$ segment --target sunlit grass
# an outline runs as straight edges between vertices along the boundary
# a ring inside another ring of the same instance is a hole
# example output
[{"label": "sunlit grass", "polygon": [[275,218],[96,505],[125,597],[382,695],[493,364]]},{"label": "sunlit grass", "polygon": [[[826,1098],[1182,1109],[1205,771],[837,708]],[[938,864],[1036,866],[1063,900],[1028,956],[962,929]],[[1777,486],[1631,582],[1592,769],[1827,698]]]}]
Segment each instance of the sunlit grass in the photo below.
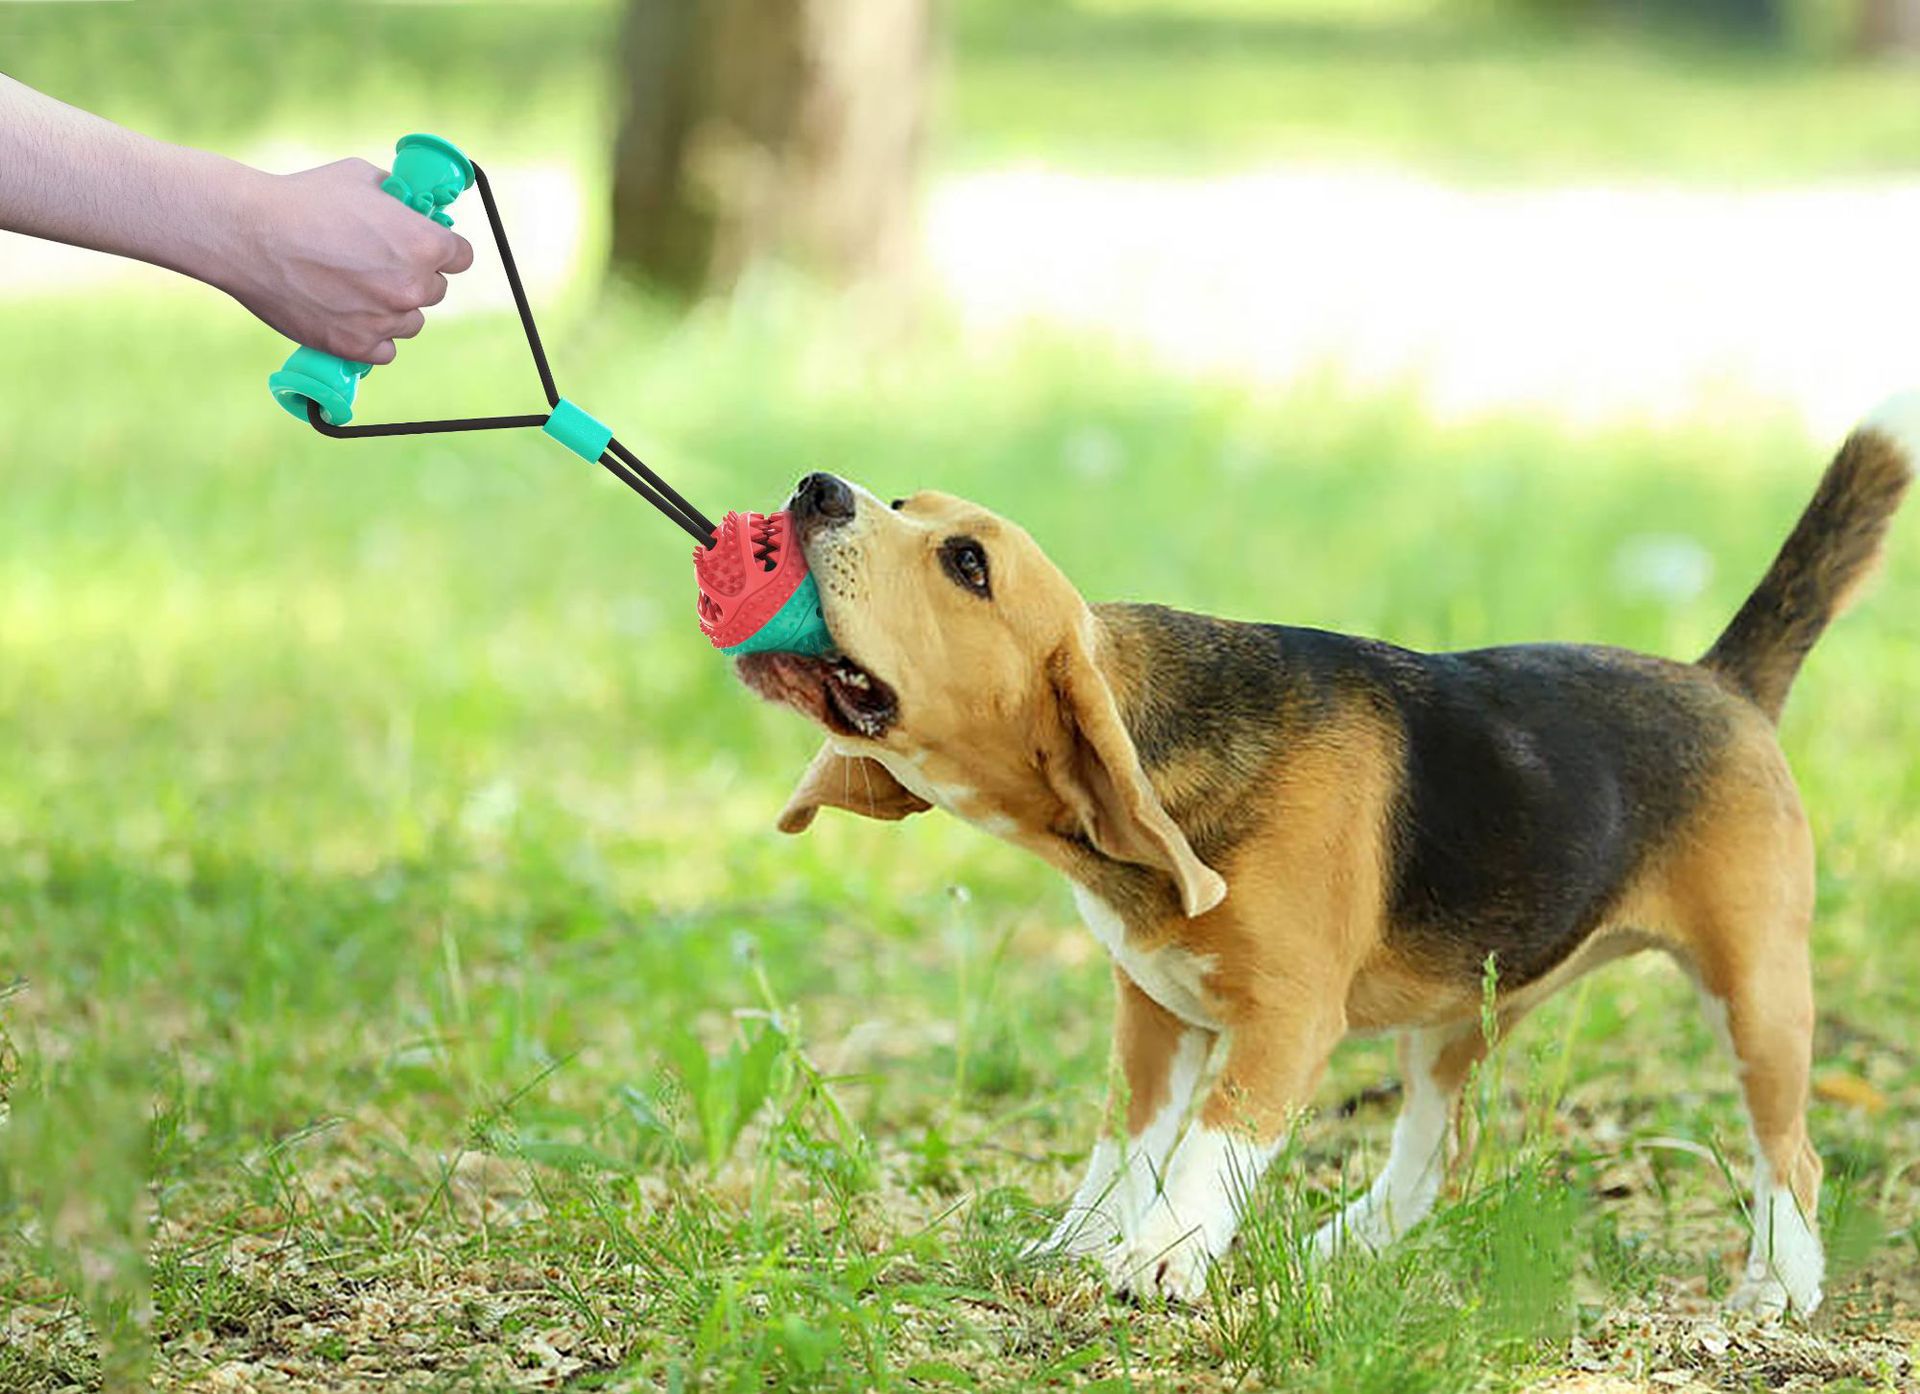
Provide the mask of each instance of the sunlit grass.
[{"label": "sunlit grass", "polygon": [[1498,8],[1451,5],[1405,15],[1301,14],[1259,6],[1143,5],[1029,9],[991,6],[966,24],[954,89],[951,128],[967,160],[1183,169],[1216,168],[1283,157],[1403,163],[1469,179],[1683,177],[1718,182],[1803,177],[1830,178],[1911,167],[1916,124],[1911,72],[1899,66],[1725,47],[1702,39],[1596,28],[1529,28],[1498,19]]},{"label": "sunlit grass", "polygon": [[[1713,1153],[1741,1148],[1731,1073],[1678,977],[1658,962],[1624,963],[1530,1019],[1474,1094],[1483,1141],[1470,1185],[1400,1252],[1307,1280],[1298,1244],[1383,1158],[1391,1107],[1334,1108],[1394,1069],[1386,1042],[1348,1046],[1206,1309],[1191,1315],[1114,1305],[1091,1274],[1017,1259],[1076,1180],[1104,1080],[1107,972],[1057,879],[1013,851],[940,817],[884,827],[830,815],[801,840],[769,827],[814,738],[740,690],[694,631],[685,540],[612,483],[535,436],[339,445],[300,429],[263,392],[284,344],[190,293],[9,302],[0,319],[0,959],[0,1390],[37,1390],[138,1372],[151,1337],[162,1385],[269,1356],[321,1387],[494,1385],[543,1373],[580,1387],[1125,1387],[1486,1388],[1562,1369],[1573,1331],[1636,1376],[1661,1359],[1704,1378],[1777,1384],[1799,1367],[1712,1361],[1673,1315],[1723,1295],[1740,1220]],[[977,497],[1023,521],[1087,592],[1354,630],[1424,647],[1583,637],[1687,656],[1711,640],[1802,504],[1827,447],[1770,420],[1577,434],[1526,418],[1437,428],[1408,401],[1312,382],[1280,395],[1169,380],[1090,345],[1037,340],[989,353],[940,328],[878,329],[771,278],[685,321],[576,288],[543,316],[562,383],[708,510],[769,505],[807,468],[831,467],[888,494],[930,484]],[[1472,176],[1795,178],[1910,167],[1918,129],[1907,73],[1616,33],[1530,30],[1417,0],[957,5],[936,165],[1035,159],[1071,167],[1216,167],[1291,157],[1391,160]],[[615,108],[611,3],[300,6],[196,3],[0,6],[8,72],[148,130],[240,151],[275,141],[373,154],[405,128],[442,129],[485,158],[596,164]],[[1820,1369],[1878,1388],[1897,1358],[1883,1301],[1915,1298],[1920,884],[1920,563],[1904,519],[1881,587],[1816,653],[1784,725],[1821,845],[1819,1073],[1849,1087],[1815,1099],[1836,1274]],[[525,408],[533,385],[509,320],[441,322],[365,387],[368,417]]]},{"label": "sunlit grass", "polygon": [[[0,978],[25,981],[0,1007],[14,1107],[5,1211],[21,1258],[0,1282],[42,1314],[74,1292],[109,1330],[136,1311],[141,1245],[120,1209],[152,1175],[154,1325],[167,1371],[270,1337],[347,1383],[403,1348],[437,1350],[441,1376],[559,1358],[559,1369],[803,1388],[1102,1380],[1181,1383],[1199,1371],[1335,1389],[1378,1387],[1441,1353],[1451,1389],[1550,1368],[1569,1329],[1625,1304],[1721,1290],[1738,1208],[1714,1165],[1641,1139],[1741,1147],[1729,1073],[1677,976],[1655,962],[1622,965],[1521,1029],[1489,1127],[1507,1148],[1422,1242],[1325,1290],[1300,1285],[1288,1247],[1381,1160],[1387,1111],[1309,1124],[1214,1312],[1197,1318],[1110,1306],[1089,1277],[1014,1259],[1070,1185],[1093,1128],[1103,1067],[1106,972],[1050,873],[949,819],[880,826],[832,816],[799,840],[768,826],[814,742],[799,723],[748,698],[695,633],[685,543],[639,503],[536,436],[342,446],[299,429],[265,398],[273,339],[187,296],[12,306],[0,373],[37,388],[0,426]],[[678,325],[635,303],[550,329],[561,378],[709,510],[770,503],[805,469],[827,465],[889,494],[928,483],[978,497],[1024,522],[1088,592],[1344,628],[1427,647],[1575,636],[1688,655],[1711,639],[1802,504],[1826,447],[1768,423],[1573,435],[1523,419],[1435,428],[1406,403],[1306,389],[1279,397],[1160,379],[1080,346],[1034,342],[985,357],[927,324],[910,339],[878,334],[775,282]],[[1866,1078],[1894,1111],[1816,1101],[1814,1130],[1847,1184],[1854,1262],[1881,1273],[1911,1251],[1916,981],[1908,933],[1920,909],[1915,746],[1920,558],[1898,538],[1884,582],[1816,654],[1784,727],[1822,845],[1821,1070]],[[450,321],[367,384],[370,416],[521,394],[527,374],[505,320]],[[1543,1224],[1571,1284],[1535,1317],[1429,1320],[1434,1300],[1489,1304]],[[1384,1042],[1343,1051],[1323,1105],[1392,1072]],[[77,1350],[54,1340],[0,1375],[27,1389]],[[1709,562],[1670,574],[1645,562],[1678,547]]]},{"label": "sunlit grass", "polygon": [[[943,16],[950,49],[935,103],[934,148],[940,166],[1031,160],[1068,168],[1220,168],[1284,158],[1397,162],[1473,179],[1673,176],[1718,181],[1843,177],[1913,168],[1920,127],[1911,67],[1848,58],[1835,5],[1795,4],[1787,43],[1777,51],[1730,45],[1702,34],[1619,25],[1526,24],[1520,5],[1406,0],[968,0]],[[68,100],[157,134],[244,152],[266,139],[375,155],[406,129],[436,129],[499,161],[602,148],[620,104],[615,0],[306,6],[245,0],[185,0],[167,4],[0,5],[0,39],[13,73]]]}]

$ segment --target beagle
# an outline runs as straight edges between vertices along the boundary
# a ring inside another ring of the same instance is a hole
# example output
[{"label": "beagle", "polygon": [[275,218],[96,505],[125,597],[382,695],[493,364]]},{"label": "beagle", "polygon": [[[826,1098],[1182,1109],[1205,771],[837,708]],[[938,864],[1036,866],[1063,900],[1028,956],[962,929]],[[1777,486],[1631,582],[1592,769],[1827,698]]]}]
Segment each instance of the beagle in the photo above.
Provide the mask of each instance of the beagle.
[{"label": "beagle", "polygon": [[1920,394],[1893,401],[1845,440],[1771,567],[1709,652],[1691,664],[1595,645],[1538,643],[1434,655],[1318,630],[1223,620],[1145,604],[1088,604],[1022,529],[981,507],[932,491],[887,503],[826,473],[804,478],[790,506],[839,656],[750,655],[737,668],[751,689],[803,712],[828,733],[778,822],[796,834],[826,805],[889,821],[939,806],[1062,870],[1088,926],[1110,953],[1116,994],[1109,1124],[1044,1251],[1100,1256],[1115,1290],[1192,1301],[1233,1239],[1245,1201],[1346,1034],[1396,1031],[1405,1093],[1383,1173],[1313,1237],[1317,1253],[1382,1247],[1420,1221],[1437,1199],[1452,1105],[1487,1044],[1481,1017],[1489,962],[1500,1030],[1597,964],[1647,947],[1665,951],[1688,973],[1736,1056],[1755,1147],[1752,1248],[1734,1304],[1769,1316],[1818,1306],[1825,1262],[1813,1223],[1822,1167],[1804,1126],[1814,1013],[1809,964],[1814,849],[1774,727],[1803,658],[1873,565],[1920,448]]}]

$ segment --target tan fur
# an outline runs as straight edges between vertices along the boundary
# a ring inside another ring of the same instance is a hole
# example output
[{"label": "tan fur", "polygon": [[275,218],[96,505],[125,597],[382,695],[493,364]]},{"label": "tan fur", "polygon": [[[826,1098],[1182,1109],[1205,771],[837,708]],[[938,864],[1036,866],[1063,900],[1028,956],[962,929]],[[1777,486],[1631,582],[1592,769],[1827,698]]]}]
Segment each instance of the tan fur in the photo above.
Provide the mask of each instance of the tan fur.
[{"label": "tan fur", "polygon": [[[893,819],[930,806],[863,751],[912,763],[931,783],[967,788],[966,816],[1001,819],[1006,836],[1075,876],[1087,871],[1075,837],[1114,857],[1167,870],[1182,892],[1165,914],[1127,919],[1128,942],[1144,951],[1172,945],[1205,959],[1208,1003],[1228,1037],[1228,1051],[1201,1119],[1242,1124],[1268,1139],[1308,1097],[1330,1051],[1345,1034],[1421,1026],[1461,1028],[1442,1073],[1451,1081],[1478,1055],[1479,992],[1397,952],[1385,941],[1385,841],[1400,763],[1395,734],[1358,699],[1313,744],[1291,751],[1273,774],[1257,829],[1221,868],[1204,867],[1164,810],[1207,783],[1204,751],[1145,777],[1120,725],[1114,697],[1145,679],[1101,633],[1085,603],[1022,530],[972,505],[940,495],[919,495],[904,518],[863,499],[856,525],[828,536],[815,563],[830,624],[844,643],[900,687],[909,722],[879,743],[837,736],[821,750],[780,818],[783,830],[800,831],[822,805]],[[1811,862],[1797,801],[1767,721],[1729,695],[1728,710],[1743,724],[1713,815],[1644,875],[1582,950],[1542,982],[1500,1004],[1510,1021],[1594,966],[1654,942],[1674,952],[1729,1002],[1736,1042],[1752,1041],[1782,1082],[1755,1084],[1757,1117],[1784,1119],[1805,1083],[1790,1046],[1760,1045],[1774,1025],[1797,1028],[1803,993],[1758,987],[1802,959]],[[1165,1066],[1154,1059],[1186,1027],[1125,980],[1115,1044],[1132,1124],[1151,1116],[1165,1090]],[[990,606],[958,591],[934,566],[932,544],[956,529],[993,541],[996,601]],[[1771,1122],[1782,1157],[1801,1135]],[[1781,927],[1755,939],[1755,922]]]},{"label": "tan fur", "polygon": [[1114,973],[1116,995],[1113,1060],[1119,1078],[1110,1081],[1109,1106],[1110,1122],[1116,1124],[1123,1113],[1128,1135],[1138,1137],[1169,1100],[1171,1063],[1176,1045],[1190,1027],[1158,1004],[1116,967]]},{"label": "tan fur", "polygon": [[781,832],[800,833],[810,826],[819,808],[824,806],[837,807],[883,821],[897,820],[929,809],[934,805],[907,790],[884,765],[871,757],[843,755],[829,743],[821,748],[799,782],[776,823]]},{"label": "tan fur", "polygon": [[1806,1215],[1816,1213],[1821,1167],[1804,1130],[1814,1021],[1809,940],[1815,885],[1812,841],[1792,779],[1770,729],[1757,719],[1748,721],[1694,826],[1632,895],[1631,911],[1659,932],[1711,999],[1722,1002],[1757,1143],[1777,1175],[1787,1180]]},{"label": "tan fur", "polygon": [[[846,648],[885,673],[913,717],[911,739],[902,732],[878,743],[848,737],[829,742],[780,819],[784,830],[799,831],[822,804],[836,803],[831,758],[858,758],[871,748],[911,762],[932,782],[968,788],[967,817],[1003,822],[1010,838],[1065,870],[1081,864],[1074,842],[1081,839],[1108,856],[1168,872],[1188,914],[1202,914],[1226,894],[1224,881],[1200,861],[1150,785],[1118,715],[1098,654],[1098,630],[1082,598],[1022,530],[968,503],[942,495],[922,494],[910,516],[891,513],[864,495],[855,522],[830,533],[808,552],[830,627]],[[938,542],[956,530],[993,540],[998,596],[992,606],[960,591],[939,573]]]},{"label": "tan fur", "polygon": [[[815,759],[779,821],[799,832],[823,804],[894,819],[940,802],[1062,869],[1123,919],[1127,955],[1116,957],[1115,1069],[1108,1114],[1137,1138],[1168,1103],[1170,1059],[1193,1027],[1119,966],[1166,949],[1200,964],[1205,1027],[1224,1039],[1224,1059],[1197,1112],[1201,1124],[1272,1142],[1308,1102],[1333,1048],[1350,1032],[1431,1031],[1430,1078],[1450,1101],[1485,1051],[1480,988],[1450,966],[1420,961],[1391,932],[1389,869],[1404,760],[1400,732],[1362,692],[1329,697],[1335,708],[1249,778],[1239,751],[1180,745],[1147,772],[1120,714],[1150,677],[1022,530],[974,505],[939,494],[917,495],[897,513],[861,492],[854,518],[815,535],[807,549],[836,641],[899,691],[901,719],[876,740],[835,736]],[[1702,757],[1705,794],[1563,962],[1497,1001],[1503,1031],[1557,989],[1607,961],[1651,945],[1672,954],[1723,1005],[1761,1153],[1811,1216],[1821,1171],[1803,1125],[1813,1021],[1808,946],[1813,890],[1812,842],[1771,722],[1806,649],[1869,564],[1907,477],[1904,454],[1869,431],[1851,438],[1767,579],[1701,667],[1644,662],[1732,734]],[[987,543],[994,568],[990,603],[941,574],[938,545],[956,532]],[[1223,788],[1240,789],[1230,810],[1206,804]],[[1193,846],[1225,848],[1210,867]],[[1236,832],[1215,837],[1230,811]]]},{"label": "tan fur", "polygon": [[1032,740],[1043,776],[1094,848],[1122,862],[1155,867],[1168,873],[1178,887],[1185,915],[1192,917],[1216,907],[1225,896],[1227,886],[1219,874],[1200,861],[1150,783],[1124,725],[1107,679],[1094,661],[1095,628],[1090,615],[1069,629],[1045,660],[1053,703],[1043,703],[1040,726]]}]

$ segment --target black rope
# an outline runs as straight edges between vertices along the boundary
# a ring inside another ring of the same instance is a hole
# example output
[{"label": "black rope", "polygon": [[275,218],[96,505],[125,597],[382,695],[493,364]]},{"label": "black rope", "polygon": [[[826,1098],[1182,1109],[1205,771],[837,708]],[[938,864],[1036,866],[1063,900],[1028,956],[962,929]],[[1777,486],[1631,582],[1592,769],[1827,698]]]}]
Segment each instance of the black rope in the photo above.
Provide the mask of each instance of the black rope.
[{"label": "black rope", "polygon": [[672,501],[687,519],[698,525],[700,531],[697,535],[710,544],[715,526],[707,517],[694,507],[618,440],[609,437],[608,449],[627,465],[633,473],[643,478],[668,499]]},{"label": "black rope", "polygon": [[336,438],[355,438],[542,427],[547,419],[543,414],[414,421],[353,426],[337,426],[325,421],[318,402],[308,398],[308,421],[321,434]]},{"label": "black rope", "polygon": [[487,177],[479,164],[473,164],[475,179],[508,282],[549,407],[557,407],[559,396],[522,284]]},{"label": "black rope", "polygon": [[610,442],[610,448],[600,456],[599,463],[610,473],[645,500],[652,504],[703,546],[710,548],[716,545],[712,525],[706,525],[703,530],[704,518],[696,513],[690,518],[674,507],[651,488],[647,482],[631,471],[614,452],[615,443]]},{"label": "black rope", "polygon": [[[705,547],[715,546],[715,525],[620,442],[611,438],[598,463]],[[325,421],[319,403],[309,398],[306,418],[316,431],[333,438],[361,438],[544,427],[549,417],[539,414],[459,418],[339,426]],[[557,408],[560,398],[487,176],[477,163],[472,166],[484,209],[549,408]]]}]

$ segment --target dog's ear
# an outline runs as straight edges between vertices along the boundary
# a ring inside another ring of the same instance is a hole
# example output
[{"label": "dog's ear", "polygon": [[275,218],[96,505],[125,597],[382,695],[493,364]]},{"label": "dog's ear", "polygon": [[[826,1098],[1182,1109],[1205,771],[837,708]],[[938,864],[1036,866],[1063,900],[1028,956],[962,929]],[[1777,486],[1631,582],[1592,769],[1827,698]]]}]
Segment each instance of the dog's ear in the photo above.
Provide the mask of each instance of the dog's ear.
[{"label": "dog's ear", "polygon": [[880,820],[898,820],[933,806],[904,787],[881,763],[868,757],[842,755],[829,743],[824,744],[802,776],[776,824],[783,833],[796,834],[807,829],[821,806],[837,807]]},{"label": "dog's ear", "polygon": [[1049,658],[1048,674],[1061,731],[1045,765],[1048,782],[1080,821],[1085,836],[1097,850],[1114,859],[1161,869],[1173,877],[1186,915],[1193,918],[1214,908],[1226,897],[1225,879],[1201,861],[1152,788],[1105,678],[1093,661],[1086,638],[1075,633]]}]

